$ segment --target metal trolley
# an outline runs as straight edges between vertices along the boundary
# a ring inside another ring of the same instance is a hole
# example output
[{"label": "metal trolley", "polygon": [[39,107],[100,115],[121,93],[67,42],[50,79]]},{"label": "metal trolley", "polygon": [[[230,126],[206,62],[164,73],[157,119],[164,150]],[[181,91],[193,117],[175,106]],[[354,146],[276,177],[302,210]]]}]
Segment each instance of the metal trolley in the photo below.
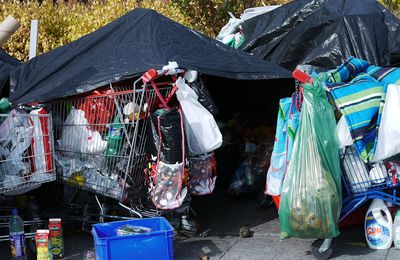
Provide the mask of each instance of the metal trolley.
[{"label": "metal trolley", "polygon": [[[14,109],[8,114],[0,114],[0,193],[5,202],[7,197],[23,194],[38,188],[45,183],[54,181],[56,179],[54,159],[53,127],[51,115],[47,113],[44,109],[35,110],[28,114],[22,109]],[[36,203],[32,198],[28,203],[29,220],[24,220],[24,224],[26,231],[26,238],[29,239],[29,246],[34,250],[34,235],[37,228],[44,226],[44,221],[40,219],[40,214],[37,207],[29,207]],[[9,241],[8,228],[8,224],[12,207],[4,205],[0,207],[0,231],[1,229],[0,241]]]},{"label": "metal trolley", "polygon": [[[359,156],[353,146],[344,147],[340,152],[341,168],[342,182],[345,192],[344,198],[342,202],[341,214],[338,221],[340,222],[353,212],[370,200],[378,198],[396,205],[400,206],[400,198],[396,196],[396,190],[400,184],[400,167],[392,172],[386,170],[385,164],[390,162],[391,158],[381,161],[373,163],[364,163]],[[311,249],[313,255],[318,259],[329,259],[333,252],[333,249],[331,245],[332,239],[319,239],[313,242]],[[312,83],[314,78],[301,71],[296,69],[293,73],[293,77],[301,83]]]},{"label": "metal trolley", "polygon": [[54,153],[52,120],[50,114],[27,114],[18,110],[13,110],[8,114],[0,114],[0,119],[2,123],[0,125],[0,194],[7,196],[11,196],[25,193],[33,189],[39,188],[41,184],[53,181],[56,179],[53,157]]},{"label": "metal trolley", "polygon": [[146,82],[139,78],[131,85],[119,83],[94,91],[88,95],[83,95],[52,101],[46,104],[53,116],[56,142],[55,153],[58,180],[77,188],[67,204],[71,205],[75,195],[81,190],[86,190],[92,193],[100,212],[98,216],[101,223],[106,218],[126,218],[119,216],[105,214],[109,205],[100,202],[98,195],[118,201],[118,205],[129,211],[131,217],[144,217],[137,210],[145,199],[144,196],[147,192],[146,181],[144,171],[146,164],[145,148],[146,142],[147,114],[156,100],[157,92],[165,96],[169,94],[172,88],[171,82],[154,83],[158,88],[148,88]]},{"label": "metal trolley", "polygon": [[[396,205],[400,206],[400,198],[396,196],[396,188],[400,186],[400,171],[400,167],[391,171],[387,171],[385,164],[390,163],[390,159],[373,163],[364,163],[359,156],[353,146],[349,146],[342,149],[340,157],[342,169],[342,182],[345,191],[345,195],[342,204],[341,214],[338,222],[340,222],[349,215],[367,202],[373,199],[378,198]],[[331,245],[331,239],[316,240],[312,246],[312,254],[318,259],[328,259],[333,252]]]}]

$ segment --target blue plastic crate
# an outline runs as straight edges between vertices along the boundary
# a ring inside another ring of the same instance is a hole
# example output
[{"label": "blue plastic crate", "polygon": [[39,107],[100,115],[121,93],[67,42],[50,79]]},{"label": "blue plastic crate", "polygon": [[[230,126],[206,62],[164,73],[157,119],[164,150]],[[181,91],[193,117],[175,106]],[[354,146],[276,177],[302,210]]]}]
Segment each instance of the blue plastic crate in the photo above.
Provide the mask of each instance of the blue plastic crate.
[{"label": "blue plastic crate", "polygon": [[[147,259],[151,260],[158,259],[173,260],[173,228],[165,218],[159,217],[157,218],[137,219],[125,221],[121,221],[98,224],[93,225],[92,232],[94,240],[96,256],[96,260],[121,260],[125,259],[134,260],[132,259],[145,260]],[[147,233],[122,236],[117,236],[116,229],[127,224],[135,226],[141,226],[151,228],[151,232]]]}]

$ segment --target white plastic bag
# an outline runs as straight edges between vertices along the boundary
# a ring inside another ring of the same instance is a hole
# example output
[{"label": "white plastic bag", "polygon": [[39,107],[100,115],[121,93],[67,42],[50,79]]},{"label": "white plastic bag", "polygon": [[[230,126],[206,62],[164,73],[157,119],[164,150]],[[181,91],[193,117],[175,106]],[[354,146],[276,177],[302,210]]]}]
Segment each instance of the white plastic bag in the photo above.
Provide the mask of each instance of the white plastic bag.
[{"label": "white plastic bag", "polygon": [[256,16],[264,14],[273,10],[281,6],[282,5],[269,5],[271,6],[266,6],[249,8],[244,10],[240,17],[241,17],[241,20],[245,21],[250,19]]},{"label": "white plastic bag", "polygon": [[98,131],[92,131],[85,117],[84,111],[77,109],[72,108],[67,118],[64,123],[61,140],[59,142],[62,150],[73,152],[78,152],[95,154],[99,154],[103,153],[107,146],[107,141],[103,141],[101,136]]},{"label": "white plastic bag", "polygon": [[222,143],[222,136],[213,115],[198,102],[198,97],[194,90],[189,87],[185,82],[183,78],[179,77],[176,83],[178,89],[176,94],[182,108],[184,116],[184,123],[189,152],[190,156],[195,156],[208,153],[220,147]]},{"label": "white plastic bag", "polygon": [[398,114],[400,110],[400,85],[389,84],[387,90],[386,99],[384,107],[380,126],[378,134],[378,140],[376,150],[372,161],[377,161],[386,159],[396,154],[400,153],[400,120],[398,120]]},{"label": "white plastic bag", "polygon": [[233,34],[237,31],[237,29],[239,26],[243,21],[241,19],[235,18],[232,14],[231,17],[228,22],[221,30],[217,36],[216,39],[220,41],[222,41],[223,38],[228,35]]}]

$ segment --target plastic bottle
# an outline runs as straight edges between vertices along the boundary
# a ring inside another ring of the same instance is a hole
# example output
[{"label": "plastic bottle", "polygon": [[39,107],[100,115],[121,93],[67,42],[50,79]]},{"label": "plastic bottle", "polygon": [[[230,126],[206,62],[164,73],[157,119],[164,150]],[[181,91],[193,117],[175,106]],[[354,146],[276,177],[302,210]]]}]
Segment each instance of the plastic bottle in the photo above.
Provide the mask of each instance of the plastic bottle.
[{"label": "plastic bottle", "polygon": [[118,116],[116,116],[113,121],[113,122],[110,126],[107,142],[107,146],[106,155],[110,156],[114,156],[117,155],[120,150],[122,146],[122,130],[123,126],[118,118]]},{"label": "plastic bottle", "polygon": [[393,227],[394,238],[393,239],[395,248],[398,249],[400,249],[400,209],[398,209],[396,214],[394,222]]},{"label": "plastic bottle", "polygon": [[25,240],[24,227],[23,221],[21,217],[19,217],[17,209],[13,209],[11,218],[9,222],[10,241],[11,247],[11,253],[12,259],[24,260],[28,259],[26,257]]},{"label": "plastic bottle", "polygon": [[391,247],[393,239],[393,220],[389,210],[383,200],[379,199],[374,199],[369,208],[366,215],[365,222],[365,235],[367,242],[368,246],[372,249],[387,249]]}]

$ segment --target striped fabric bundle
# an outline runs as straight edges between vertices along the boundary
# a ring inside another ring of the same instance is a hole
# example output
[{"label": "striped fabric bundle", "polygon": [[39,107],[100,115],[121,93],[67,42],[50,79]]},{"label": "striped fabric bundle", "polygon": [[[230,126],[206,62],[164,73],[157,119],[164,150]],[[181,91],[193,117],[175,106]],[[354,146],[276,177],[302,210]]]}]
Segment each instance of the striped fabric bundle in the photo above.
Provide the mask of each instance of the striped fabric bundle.
[{"label": "striped fabric bundle", "polygon": [[[334,99],[336,106],[345,117],[351,133],[355,148],[363,161],[368,162],[373,158],[377,143],[378,132],[385,100],[387,87],[387,84],[379,81],[370,75],[361,73],[348,83],[325,83],[326,86]],[[352,76],[351,71],[346,74],[338,74],[336,75]],[[353,64],[352,62],[347,64]]]},{"label": "striped fabric bundle", "polygon": [[344,63],[339,66],[334,70],[328,72],[328,76],[327,78],[328,82],[332,83],[349,82],[357,76],[362,73],[366,73],[376,79],[377,81],[390,84],[400,84],[400,68],[394,67],[381,67],[373,65],[369,65],[367,61],[360,59],[355,58],[350,56]]},{"label": "striped fabric bundle", "polygon": [[365,71],[369,65],[367,61],[355,58],[350,56],[346,61],[334,70],[328,72],[328,79],[327,77],[328,82],[332,83],[347,82],[351,80],[361,73]]},{"label": "striped fabric bundle", "polygon": [[377,80],[384,83],[393,84],[400,84],[400,68],[394,67],[380,67],[372,65],[370,65],[366,70],[367,73]]}]

